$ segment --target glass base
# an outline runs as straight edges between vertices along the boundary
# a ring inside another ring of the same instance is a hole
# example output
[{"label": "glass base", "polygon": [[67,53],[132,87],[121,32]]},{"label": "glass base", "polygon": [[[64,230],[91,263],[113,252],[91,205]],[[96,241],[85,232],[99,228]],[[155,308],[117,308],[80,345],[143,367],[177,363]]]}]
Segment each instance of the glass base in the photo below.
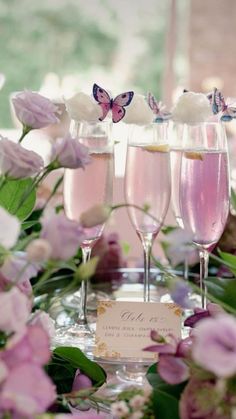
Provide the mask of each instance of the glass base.
[{"label": "glass base", "polygon": [[53,348],[60,346],[71,346],[79,348],[83,352],[89,357],[93,357],[93,352],[95,344],[95,335],[94,333],[87,324],[75,324],[70,326],[60,327],[56,329],[56,333],[52,341]]},{"label": "glass base", "polygon": [[138,364],[134,364],[130,364],[122,365],[116,369],[115,374],[112,375],[110,379],[108,373],[108,379],[106,384],[101,387],[96,394],[102,397],[107,398],[112,398],[117,395],[121,392],[129,388],[134,387],[139,387],[143,389],[144,387],[149,386],[146,376],[146,372],[148,367],[142,364]]},{"label": "glass base", "polygon": [[[97,309],[97,305],[99,301],[109,300],[110,299],[109,295],[101,291],[97,291],[95,292],[93,291],[88,293],[87,300],[87,309],[90,311],[96,311]],[[80,291],[78,291],[73,294],[67,296],[63,298],[62,303],[63,306],[72,310],[78,310],[79,305],[80,301]]]}]

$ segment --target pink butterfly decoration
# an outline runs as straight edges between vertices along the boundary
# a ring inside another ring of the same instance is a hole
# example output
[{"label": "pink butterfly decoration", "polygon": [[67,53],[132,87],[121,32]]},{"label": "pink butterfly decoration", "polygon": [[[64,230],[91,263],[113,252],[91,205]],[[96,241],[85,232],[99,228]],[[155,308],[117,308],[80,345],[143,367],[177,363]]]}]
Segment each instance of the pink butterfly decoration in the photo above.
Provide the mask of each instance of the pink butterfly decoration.
[{"label": "pink butterfly decoration", "polygon": [[124,107],[128,106],[131,103],[134,93],[133,91],[126,92],[118,95],[115,99],[111,98],[107,91],[96,84],[93,84],[93,94],[94,98],[100,106],[102,110],[102,116],[98,120],[104,120],[110,109],[112,113],[112,119],[114,123],[119,122],[125,115],[126,111]]},{"label": "pink butterfly decoration", "polygon": [[236,118],[236,107],[234,107],[227,105],[223,96],[221,92],[216,88],[214,88],[213,92],[210,93],[206,96],[209,100],[212,107],[213,114],[215,115],[219,113],[220,112],[222,112],[221,118],[219,118],[223,121],[230,121],[235,118]]},{"label": "pink butterfly decoration", "polygon": [[147,95],[147,99],[149,107],[150,107],[155,115],[156,115],[155,122],[162,122],[165,120],[171,119],[170,118],[172,113],[165,111],[165,105],[163,105],[161,101],[159,102],[158,102],[153,94],[149,93]]}]

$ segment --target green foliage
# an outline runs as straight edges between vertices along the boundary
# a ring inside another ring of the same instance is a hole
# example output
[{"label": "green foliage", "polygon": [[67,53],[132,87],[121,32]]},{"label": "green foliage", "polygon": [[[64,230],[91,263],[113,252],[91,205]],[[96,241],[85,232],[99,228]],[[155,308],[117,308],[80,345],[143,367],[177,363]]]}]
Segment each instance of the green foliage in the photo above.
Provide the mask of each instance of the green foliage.
[{"label": "green foliage", "polygon": [[50,363],[47,367],[47,371],[50,376],[57,387],[57,391],[59,394],[68,393],[71,391],[74,378],[76,370],[78,369],[92,380],[94,387],[99,387],[104,383],[106,379],[106,375],[104,371],[98,364],[94,362],[89,360],[83,353],[80,349],[72,347],[58,347],[53,351],[53,355]]},{"label": "green foliage", "polygon": [[6,83],[0,95],[0,127],[11,127],[11,122],[9,112],[9,96],[12,92],[21,90],[25,88],[35,90],[39,89],[47,72],[55,72],[61,77],[67,74],[78,74],[82,71],[86,72],[90,66],[108,67],[111,63],[116,45],[116,38],[106,24],[102,25],[96,17],[96,13],[92,16],[85,16],[83,5],[76,0],[62,0],[55,2],[44,0],[37,2],[30,0],[0,0],[0,26],[1,30],[0,43],[1,54],[0,59],[0,71],[6,75]]},{"label": "green foliage", "polygon": [[33,210],[35,204],[36,198],[36,192],[34,187],[30,194],[25,200],[23,204],[21,204],[22,199],[25,195],[29,189],[31,189],[33,182],[34,181],[30,178],[26,179],[14,180],[7,180],[3,185],[0,190],[0,206],[4,207],[7,210],[12,214],[16,215],[20,220],[24,220],[29,217],[29,216]]},{"label": "green foliage", "polygon": [[178,405],[181,394],[183,391],[186,383],[175,385],[170,385],[163,381],[157,372],[157,364],[153,364],[147,371],[147,378],[150,384],[154,389],[152,398],[153,402],[154,411],[158,413],[157,416],[162,419],[179,419],[178,409]]}]

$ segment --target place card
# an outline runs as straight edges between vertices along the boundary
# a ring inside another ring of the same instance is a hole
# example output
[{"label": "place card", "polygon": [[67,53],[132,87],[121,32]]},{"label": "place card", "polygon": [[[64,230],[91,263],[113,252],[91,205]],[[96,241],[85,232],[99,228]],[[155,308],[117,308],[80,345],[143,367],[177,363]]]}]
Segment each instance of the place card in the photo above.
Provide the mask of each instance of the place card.
[{"label": "place card", "polygon": [[100,301],[97,310],[97,318],[96,335],[94,355],[95,357],[108,359],[109,358],[115,359],[130,358],[142,360],[153,360],[157,359],[157,354],[151,352],[143,351],[144,347],[155,344],[150,337],[150,330],[157,330],[160,334],[164,336],[172,334],[178,338],[181,338],[181,331],[182,311],[180,307],[174,303],[139,302],[121,301]]}]

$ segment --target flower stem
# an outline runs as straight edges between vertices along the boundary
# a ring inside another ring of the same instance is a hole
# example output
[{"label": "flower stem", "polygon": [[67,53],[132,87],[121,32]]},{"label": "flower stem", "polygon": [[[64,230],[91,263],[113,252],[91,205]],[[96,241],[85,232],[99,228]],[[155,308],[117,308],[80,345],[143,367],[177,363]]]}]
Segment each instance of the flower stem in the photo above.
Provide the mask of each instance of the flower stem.
[{"label": "flower stem", "polygon": [[32,128],[24,125],[23,128],[21,136],[19,139],[19,143],[21,143],[25,136],[30,132]]}]

